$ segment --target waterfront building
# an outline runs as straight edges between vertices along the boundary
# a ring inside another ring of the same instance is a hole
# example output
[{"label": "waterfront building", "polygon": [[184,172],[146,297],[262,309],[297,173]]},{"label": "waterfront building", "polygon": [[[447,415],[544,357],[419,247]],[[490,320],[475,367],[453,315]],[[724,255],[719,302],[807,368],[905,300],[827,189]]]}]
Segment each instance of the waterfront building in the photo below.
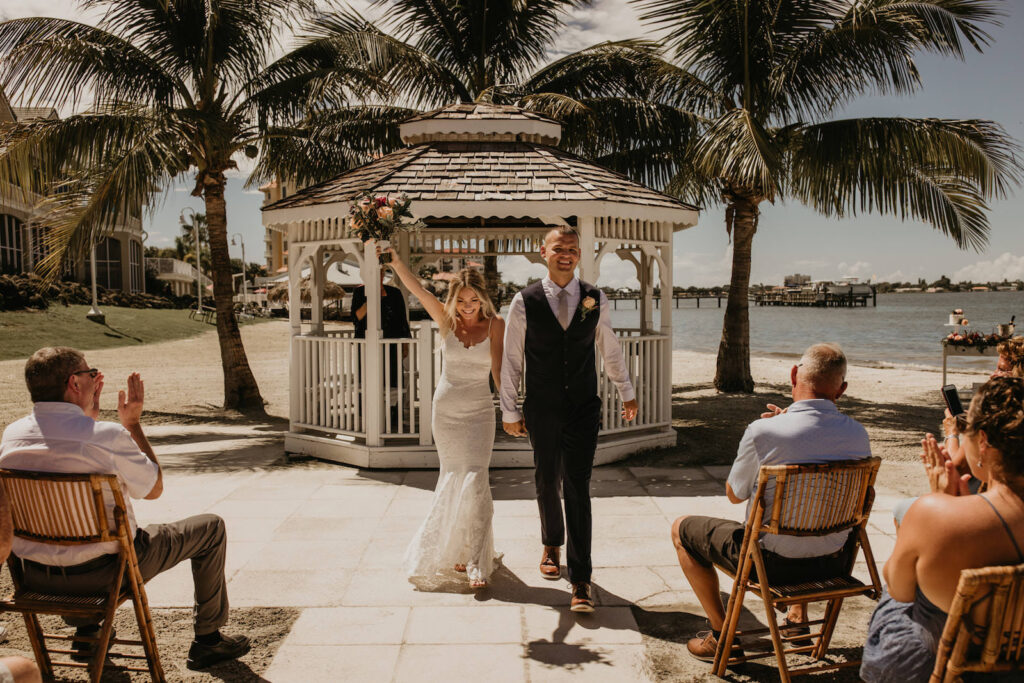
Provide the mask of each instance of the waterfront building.
[{"label": "waterfront building", "polygon": [[[0,273],[25,273],[33,271],[36,265],[47,255],[45,215],[37,208],[43,197],[12,186],[0,186]],[[144,233],[142,228],[141,210],[119,223],[111,233],[96,245],[96,283],[106,289],[134,292],[145,292],[143,247]],[[51,107],[12,107],[0,89],[0,126],[33,120],[58,118],[58,113]],[[72,261],[67,267],[69,274],[79,282],[91,282],[89,257]]]}]

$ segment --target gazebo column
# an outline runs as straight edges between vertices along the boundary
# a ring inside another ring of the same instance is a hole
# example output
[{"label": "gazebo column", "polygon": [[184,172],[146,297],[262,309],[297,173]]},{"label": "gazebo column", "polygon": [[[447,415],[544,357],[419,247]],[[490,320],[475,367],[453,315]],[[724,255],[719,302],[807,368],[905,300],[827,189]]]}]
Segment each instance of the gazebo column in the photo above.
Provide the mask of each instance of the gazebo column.
[{"label": "gazebo column", "polygon": [[290,420],[296,420],[299,413],[300,403],[303,393],[299,368],[299,351],[298,338],[301,334],[301,266],[303,255],[303,249],[295,243],[297,224],[293,223],[288,226],[287,234],[291,248],[288,252],[286,262],[288,269],[288,302],[289,324],[291,336],[289,363],[289,380],[290,384],[289,399],[289,414]]},{"label": "gazebo column", "polygon": [[595,241],[595,220],[593,216],[577,216],[577,227],[580,237],[580,259],[579,266],[581,279],[590,284],[596,286],[596,280],[598,276],[596,246]]},{"label": "gazebo column", "polygon": [[366,445],[372,447],[379,446],[381,442],[383,387],[381,336],[381,315],[380,266],[376,251],[376,243],[369,239],[363,246],[363,257],[360,270],[365,289],[367,303],[365,345],[365,366],[362,378],[364,421],[366,435]]},{"label": "gazebo column", "polygon": [[[670,222],[661,222],[660,226],[663,238],[667,243],[658,248],[661,259],[659,271],[661,290],[661,334],[669,339],[664,345],[663,367],[667,376],[671,377],[672,361],[672,344],[673,334],[672,319],[674,287],[673,258],[673,247],[672,243],[673,227]],[[662,397],[663,405],[661,420],[671,422],[671,406],[672,386],[669,380]]]},{"label": "gazebo column", "polygon": [[310,282],[311,288],[311,333],[317,335],[323,335],[324,329],[324,297],[326,277],[326,267],[324,263],[324,252],[323,247],[318,247],[314,253],[311,262]]}]

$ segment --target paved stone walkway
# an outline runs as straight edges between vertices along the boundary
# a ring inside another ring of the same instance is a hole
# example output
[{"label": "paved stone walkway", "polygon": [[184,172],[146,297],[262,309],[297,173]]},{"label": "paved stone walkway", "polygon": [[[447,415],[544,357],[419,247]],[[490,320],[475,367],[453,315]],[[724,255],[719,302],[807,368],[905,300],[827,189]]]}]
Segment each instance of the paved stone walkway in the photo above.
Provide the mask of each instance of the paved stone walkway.
[{"label": "paved stone walkway", "polygon": [[[436,473],[423,471],[366,471],[320,463],[285,464],[278,433],[245,427],[172,427],[148,429],[165,469],[164,495],[156,501],[136,501],[136,515],[142,524],[166,521],[206,511],[225,517],[229,539],[227,566],[231,606],[293,606],[303,610],[264,676],[275,683],[339,680],[356,681],[556,681],[584,676],[587,681],[650,680],[643,640],[629,605],[702,613],[676,562],[668,536],[669,521],[682,514],[702,514],[741,519],[744,507],[730,505],[723,495],[727,467],[644,468],[607,466],[594,470],[593,484],[595,588],[599,609],[591,616],[568,612],[568,583],[547,581],[538,576],[539,528],[530,470],[493,470],[495,548],[504,555],[503,565],[487,591],[420,592],[407,582],[400,569],[401,554],[429,507]],[[191,607],[193,598],[188,563],[152,580],[147,591],[154,607]],[[879,489],[874,516],[884,529],[872,523],[872,546],[881,565],[894,545],[889,512],[898,495]]]}]

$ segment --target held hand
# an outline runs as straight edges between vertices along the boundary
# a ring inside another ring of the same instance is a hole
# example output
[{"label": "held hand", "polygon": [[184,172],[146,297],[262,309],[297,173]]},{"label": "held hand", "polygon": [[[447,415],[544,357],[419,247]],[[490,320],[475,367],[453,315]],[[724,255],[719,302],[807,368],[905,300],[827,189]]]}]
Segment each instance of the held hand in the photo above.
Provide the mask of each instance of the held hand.
[{"label": "held hand", "polygon": [[623,402],[622,406],[622,416],[625,421],[631,421],[636,418],[638,411],[638,403],[636,399]]},{"label": "held hand", "polygon": [[103,380],[104,378],[102,373],[98,373],[95,383],[93,398],[90,408],[86,414],[94,420],[98,420],[100,407],[99,406],[100,398],[104,384]]},{"label": "held hand", "polygon": [[774,417],[787,412],[788,408],[787,409],[783,409],[778,406],[774,404],[766,404],[767,411],[760,414],[760,418],[769,418]]},{"label": "held hand", "polygon": [[144,398],[144,385],[138,373],[131,373],[128,378],[128,385],[127,394],[124,390],[118,391],[118,414],[121,423],[125,428],[139,424],[143,410]]},{"label": "held hand", "polygon": [[502,422],[503,429],[508,434],[515,437],[524,437],[528,436],[523,419],[516,422]]},{"label": "held hand", "polygon": [[942,431],[945,436],[956,435],[960,433],[956,425],[956,419],[950,412],[948,408],[944,412],[944,417],[942,423]]}]

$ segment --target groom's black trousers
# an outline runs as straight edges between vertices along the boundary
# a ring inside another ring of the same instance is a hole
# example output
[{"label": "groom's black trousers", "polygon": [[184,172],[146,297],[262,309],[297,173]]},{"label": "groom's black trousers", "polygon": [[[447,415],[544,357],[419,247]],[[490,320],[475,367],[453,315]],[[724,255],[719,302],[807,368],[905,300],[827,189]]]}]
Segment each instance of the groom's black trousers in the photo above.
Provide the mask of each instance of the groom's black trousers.
[{"label": "groom's black trousers", "polygon": [[[539,406],[528,400],[524,406],[524,418],[534,452],[536,490],[541,522],[542,541],[547,547],[567,544],[566,561],[571,582],[590,582],[592,573],[591,554],[592,520],[590,494],[590,482],[600,423],[600,398],[596,397],[582,405],[563,404]],[[564,523],[560,491],[565,500]]]}]

